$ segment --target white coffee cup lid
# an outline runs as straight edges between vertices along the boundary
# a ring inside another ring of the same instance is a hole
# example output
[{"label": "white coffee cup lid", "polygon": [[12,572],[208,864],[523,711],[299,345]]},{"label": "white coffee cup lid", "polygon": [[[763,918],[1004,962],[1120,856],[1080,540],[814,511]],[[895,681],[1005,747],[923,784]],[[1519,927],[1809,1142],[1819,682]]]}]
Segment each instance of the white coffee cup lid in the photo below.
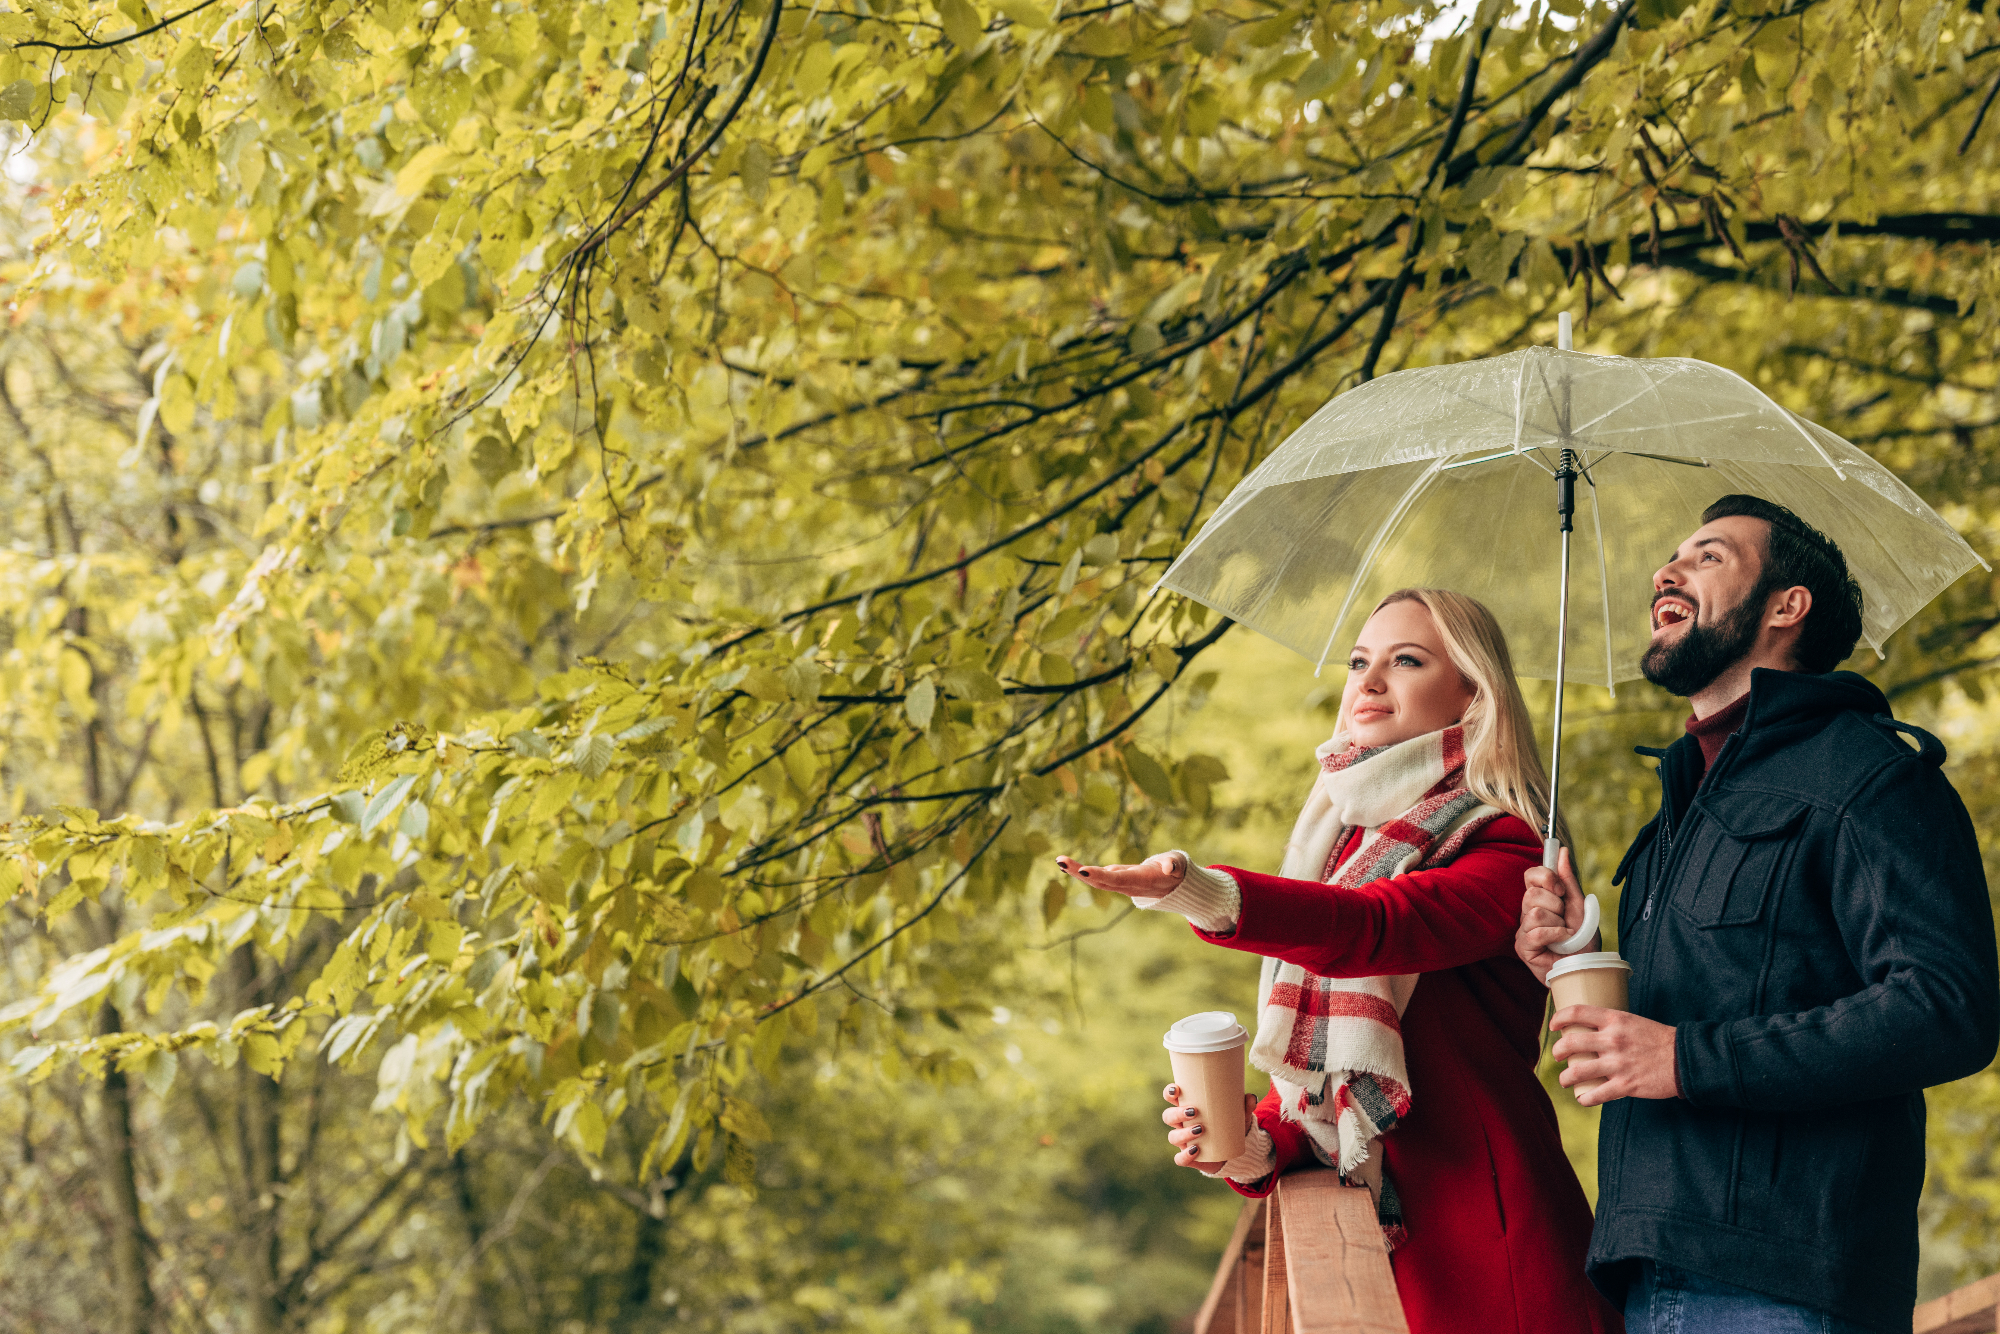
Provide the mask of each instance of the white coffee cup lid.
[{"label": "white coffee cup lid", "polygon": [[1222,1051],[1245,1044],[1249,1036],[1232,1012],[1210,1011],[1189,1016],[1173,1024],[1164,1037],[1162,1045],[1170,1051],[1186,1054],[1196,1054]]},{"label": "white coffee cup lid", "polygon": [[1631,972],[1631,966],[1615,951],[1601,951],[1572,955],[1560,961],[1549,970],[1546,981],[1551,983],[1558,977],[1571,973],[1593,969],[1616,968]]}]

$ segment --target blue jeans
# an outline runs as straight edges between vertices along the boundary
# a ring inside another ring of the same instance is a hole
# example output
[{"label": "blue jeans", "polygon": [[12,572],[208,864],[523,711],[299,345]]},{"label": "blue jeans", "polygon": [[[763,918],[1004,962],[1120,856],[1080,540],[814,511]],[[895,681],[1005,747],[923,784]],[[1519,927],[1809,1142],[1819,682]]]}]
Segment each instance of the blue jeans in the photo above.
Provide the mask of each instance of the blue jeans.
[{"label": "blue jeans", "polygon": [[1670,1266],[1644,1260],[1639,1278],[1627,1292],[1624,1310],[1627,1334],[1869,1334],[1862,1326],[1804,1306],[1796,1305]]}]

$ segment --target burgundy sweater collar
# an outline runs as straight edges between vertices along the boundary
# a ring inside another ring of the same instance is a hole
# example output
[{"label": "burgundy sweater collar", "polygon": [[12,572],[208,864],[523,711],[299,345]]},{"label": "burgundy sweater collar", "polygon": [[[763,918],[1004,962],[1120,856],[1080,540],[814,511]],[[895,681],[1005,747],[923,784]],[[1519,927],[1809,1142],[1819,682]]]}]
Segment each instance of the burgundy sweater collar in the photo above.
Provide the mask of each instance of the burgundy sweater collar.
[{"label": "burgundy sweater collar", "polygon": [[1704,718],[1690,717],[1685,724],[1687,733],[1695,737],[1703,755],[1705,773],[1714,763],[1728,737],[1739,729],[1747,714],[1750,697],[1748,691],[1727,707]]}]

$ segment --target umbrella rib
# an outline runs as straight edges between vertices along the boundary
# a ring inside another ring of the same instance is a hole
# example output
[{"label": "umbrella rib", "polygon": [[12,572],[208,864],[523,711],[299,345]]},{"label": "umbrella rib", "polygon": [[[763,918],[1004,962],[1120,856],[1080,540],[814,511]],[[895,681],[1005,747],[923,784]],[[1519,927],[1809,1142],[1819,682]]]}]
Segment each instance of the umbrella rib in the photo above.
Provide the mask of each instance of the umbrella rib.
[{"label": "umbrella rib", "polygon": [[[1520,382],[1517,378],[1516,395],[1516,447],[1518,452],[1524,416],[1523,410],[1524,406]],[[1544,394],[1552,401],[1554,397],[1553,387],[1549,383],[1545,368],[1538,359],[1536,363],[1536,372],[1541,381]],[[1555,437],[1558,441],[1567,441],[1573,434],[1567,430],[1567,422],[1561,422]]]},{"label": "umbrella rib", "polygon": [[1612,647],[1612,627],[1609,600],[1609,580],[1602,525],[1601,498],[1598,485],[1585,470],[1585,476],[1590,487],[1593,516],[1600,570],[1600,603],[1602,608],[1607,687],[1615,701],[1615,676]]},{"label": "umbrella rib", "polygon": [[[1674,425],[1681,427],[1744,420],[1754,415],[1749,413],[1731,413],[1711,417],[1676,421]],[[1657,423],[1617,428],[1594,433],[1590,439],[1597,441],[1616,435],[1645,432],[1659,429]],[[1634,452],[1620,450],[1619,452]]]},{"label": "umbrella rib", "polygon": [[1711,466],[1704,458],[1689,459],[1637,451],[1606,450],[1606,457],[1613,453],[1618,453],[1628,457],[1634,457],[1689,467],[1704,468]]},{"label": "umbrella rib", "polygon": [[1331,625],[1325,646],[1315,665],[1315,678],[1322,671],[1333,642],[1349,610],[1385,539],[1413,503],[1420,492],[1441,470],[1443,460],[1439,459],[1417,477],[1376,533],[1357,568],[1340,608]]},{"label": "umbrella rib", "polygon": [[1484,402],[1446,384],[1442,388],[1444,392],[1461,401],[1496,416],[1504,415],[1501,411]]},{"label": "umbrella rib", "polygon": [[1725,366],[1716,366],[1718,370],[1738,380],[1753,392],[1777,408],[1830,468],[1841,481],[1847,481],[1845,473],[1841,467],[1800,423],[1796,415],[1777,404],[1744,377]]},{"label": "umbrella rib", "polygon": [[[1541,446],[1523,449],[1521,439],[1524,426],[1524,386],[1525,370],[1517,374],[1515,385],[1515,427],[1512,451],[1515,456],[1526,459],[1550,475],[1554,475],[1553,469],[1532,453]],[[1542,378],[1544,390],[1548,390],[1546,376],[1537,363],[1537,372]]]},{"label": "umbrella rib", "polygon": [[1516,457],[1514,450],[1504,450],[1471,458],[1460,458],[1443,465],[1443,470],[1451,470],[1504,459]]},{"label": "umbrella rib", "polygon": [[1589,421],[1572,428],[1571,434],[1579,437],[1592,426],[1633,403],[1646,394],[1654,391],[1656,387],[1649,380],[1646,388],[1605,410]]},{"label": "umbrella rib", "polygon": [[1834,472],[1841,481],[1847,481],[1844,471],[1817,440],[1802,425],[1796,415],[1781,407],[1787,418]]}]

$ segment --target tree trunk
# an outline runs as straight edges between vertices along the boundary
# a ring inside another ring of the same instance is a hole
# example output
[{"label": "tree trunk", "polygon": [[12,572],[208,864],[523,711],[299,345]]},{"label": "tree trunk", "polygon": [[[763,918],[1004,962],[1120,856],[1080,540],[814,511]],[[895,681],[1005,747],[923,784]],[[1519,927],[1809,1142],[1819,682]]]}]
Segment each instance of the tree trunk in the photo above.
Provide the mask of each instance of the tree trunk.
[{"label": "tree trunk", "polygon": [[[244,1183],[247,1228],[240,1247],[252,1334],[280,1334],[284,1321],[279,1194],[280,1177],[281,1115],[276,1082],[240,1061],[238,1065],[239,1096],[237,1106],[239,1151]],[[259,980],[251,945],[246,943],[235,951],[231,963],[239,1006],[255,1006]]]},{"label": "tree trunk", "polygon": [[501,1295],[495,1292],[489,1278],[485,1255],[487,1230],[483,1210],[476,1194],[469,1164],[463,1151],[451,1154],[450,1165],[455,1199],[471,1245],[470,1279],[477,1306],[476,1316],[469,1326],[473,1330],[490,1332],[500,1328],[499,1313],[503,1308]]},{"label": "tree trunk", "polygon": [[644,1327],[643,1321],[653,1297],[653,1274],[666,1249],[667,1226],[664,1219],[645,1212],[639,1216],[633,1244],[633,1249],[618,1307],[612,1323],[613,1334],[635,1334]]},{"label": "tree trunk", "polygon": [[[108,1069],[101,1093],[101,1176],[111,1234],[110,1260],[117,1301],[116,1329],[122,1334],[152,1334],[157,1326],[157,1304],[150,1282],[147,1254],[150,1244],[141,1214],[132,1131],[130,1091],[125,1073],[115,1068]],[[122,1016],[108,1001],[99,1011],[99,1034],[122,1032]]]}]

